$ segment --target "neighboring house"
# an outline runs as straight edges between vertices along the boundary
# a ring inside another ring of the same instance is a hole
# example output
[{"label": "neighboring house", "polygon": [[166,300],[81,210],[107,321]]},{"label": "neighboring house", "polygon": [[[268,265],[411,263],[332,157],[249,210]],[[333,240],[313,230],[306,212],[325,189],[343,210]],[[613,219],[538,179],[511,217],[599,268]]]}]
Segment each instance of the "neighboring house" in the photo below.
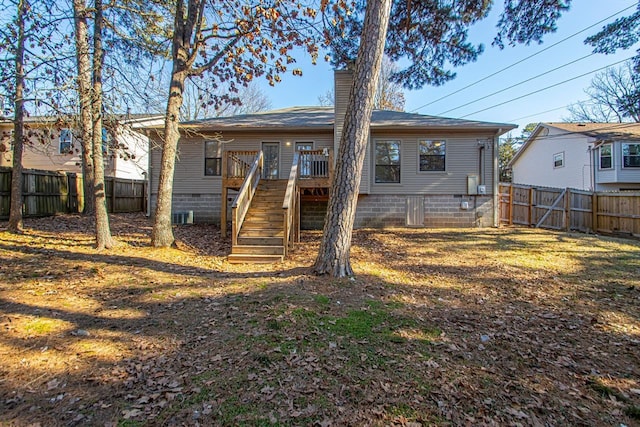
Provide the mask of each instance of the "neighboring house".
[{"label": "neighboring house", "polygon": [[613,191],[640,190],[640,124],[636,123],[539,123],[509,164],[512,171],[512,179],[513,183],[541,186],[578,189],[592,191]]},{"label": "neighboring house", "polygon": [[[361,181],[355,227],[397,225],[444,227],[493,226],[497,224],[497,142],[500,135],[513,129],[515,125],[454,119],[390,111],[374,111]],[[287,180],[290,175],[295,151],[312,150],[330,157],[337,152],[352,74],[346,70],[335,73],[336,113],[333,107],[298,107],[239,116],[207,119],[182,123],[173,184],[173,212],[192,212],[196,222],[218,222],[226,211],[224,207],[233,197],[240,184],[225,184],[225,176],[239,151],[262,152],[264,156],[263,180]],[[321,228],[326,210],[327,188],[300,189],[300,215],[302,228]],[[150,210],[155,211],[161,157],[161,149],[151,149]],[[322,161],[317,157],[299,165],[300,176]],[[222,196],[230,189],[229,197]]]},{"label": "neighboring house", "polygon": [[[34,169],[82,173],[80,132],[74,124],[64,119],[36,116],[25,119],[25,133],[29,142],[25,145],[22,164],[25,169]],[[130,179],[146,179],[149,159],[148,154],[150,139],[139,130],[146,126],[159,124],[163,120],[163,116],[134,115],[116,118],[115,126],[111,126],[109,131],[103,130],[103,143],[105,158],[105,176]],[[12,150],[13,122],[8,119],[0,119],[0,166],[12,166]]]}]

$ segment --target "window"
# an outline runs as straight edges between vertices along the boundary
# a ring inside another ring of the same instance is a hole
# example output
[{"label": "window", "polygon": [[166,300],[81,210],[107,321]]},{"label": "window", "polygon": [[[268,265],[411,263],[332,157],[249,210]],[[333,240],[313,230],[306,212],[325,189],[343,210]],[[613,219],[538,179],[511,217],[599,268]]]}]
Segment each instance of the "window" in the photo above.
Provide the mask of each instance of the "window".
[{"label": "window", "polygon": [[622,143],[623,161],[623,167],[631,167],[633,168],[640,167],[640,143],[636,144]]},{"label": "window", "polygon": [[553,155],[553,160],[554,168],[560,168],[564,166],[564,152],[560,152],[562,153],[557,153]]},{"label": "window", "polygon": [[446,142],[441,140],[421,140],[419,143],[419,171],[445,171],[446,146]]},{"label": "window", "polygon": [[59,137],[59,154],[67,154],[72,153],[72,142],[73,138],[72,133],[70,129],[61,129]]},{"label": "window", "polygon": [[608,169],[612,168],[612,144],[604,144],[599,148],[600,158],[600,163],[599,165],[600,169]]},{"label": "window", "polygon": [[108,153],[109,143],[111,138],[108,132],[104,127],[102,130],[102,151],[104,156]]},{"label": "window", "polygon": [[205,141],[205,153],[204,176],[222,176],[222,164],[221,145],[216,141]]},{"label": "window", "polygon": [[375,145],[375,183],[400,183],[400,141],[378,141]]}]

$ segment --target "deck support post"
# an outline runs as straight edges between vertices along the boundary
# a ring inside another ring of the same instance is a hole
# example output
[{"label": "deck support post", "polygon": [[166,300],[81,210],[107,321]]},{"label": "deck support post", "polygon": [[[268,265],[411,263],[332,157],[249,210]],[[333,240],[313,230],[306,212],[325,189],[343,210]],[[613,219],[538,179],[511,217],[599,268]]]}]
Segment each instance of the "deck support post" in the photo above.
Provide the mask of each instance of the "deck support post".
[{"label": "deck support post", "polygon": [[221,235],[223,238],[227,236],[227,208],[228,192],[228,188],[223,186],[222,188],[221,201],[221,208],[220,225]]}]

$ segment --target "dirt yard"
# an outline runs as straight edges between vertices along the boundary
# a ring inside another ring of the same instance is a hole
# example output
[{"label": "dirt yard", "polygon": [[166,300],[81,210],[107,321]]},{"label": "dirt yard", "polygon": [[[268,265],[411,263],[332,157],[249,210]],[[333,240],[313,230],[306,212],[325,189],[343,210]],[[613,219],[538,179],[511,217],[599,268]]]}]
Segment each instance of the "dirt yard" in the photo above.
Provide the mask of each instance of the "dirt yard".
[{"label": "dirt yard", "polygon": [[0,223],[0,425],[33,426],[79,425],[114,426],[242,425],[257,426],[295,425],[492,426],[640,426],[640,245],[638,241],[526,229],[444,230],[413,229],[357,230],[351,257],[358,276],[347,281],[314,276],[310,270],[321,234],[309,231],[286,262],[276,265],[229,265],[224,259],[230,247],[213,226],[182,226],[175,229],[179,247],[160,251],[149,247],[150,222],[140,215],[115,215],[110,218],[119,247],[101,253],[92,248],[91,220],[74,215],[27,221],[27,234],[17,236],[6,233],[6,222]]}]

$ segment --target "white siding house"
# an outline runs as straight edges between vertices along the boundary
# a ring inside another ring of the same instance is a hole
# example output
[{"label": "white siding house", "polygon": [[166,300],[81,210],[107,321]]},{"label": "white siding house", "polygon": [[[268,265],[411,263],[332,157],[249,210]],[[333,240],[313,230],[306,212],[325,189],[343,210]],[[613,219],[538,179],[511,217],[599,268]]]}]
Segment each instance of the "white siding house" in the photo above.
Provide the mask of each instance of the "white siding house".
[{"label": "white siding house", "polygon": [[[82,173],[81,162],[81,144],[77,128],[70,120],[66,121],[58,118],[40,117],[27,118],[25,125],[25,133],[29,138],[29,142],[25,145],[22,164],[25,169],[33,169]],[[118,120],[110,132],[104,132],[105,161],[105,176],[120,178],[142,180],[146,179],[149,159],[150,138],[140,131],[141,127],[160,124],[162,116],[141,115]],[[12,151],[13,121],[3,118],[0,122],[0,166],[12,167]]]},{"label": "white siding house", "polygon": [[572,188],[593,191],[615,191],[640,189],[640,125],[633,123],[539,123],[509,164],[512,171],[512,182],[519,184],[564,188]]}]

